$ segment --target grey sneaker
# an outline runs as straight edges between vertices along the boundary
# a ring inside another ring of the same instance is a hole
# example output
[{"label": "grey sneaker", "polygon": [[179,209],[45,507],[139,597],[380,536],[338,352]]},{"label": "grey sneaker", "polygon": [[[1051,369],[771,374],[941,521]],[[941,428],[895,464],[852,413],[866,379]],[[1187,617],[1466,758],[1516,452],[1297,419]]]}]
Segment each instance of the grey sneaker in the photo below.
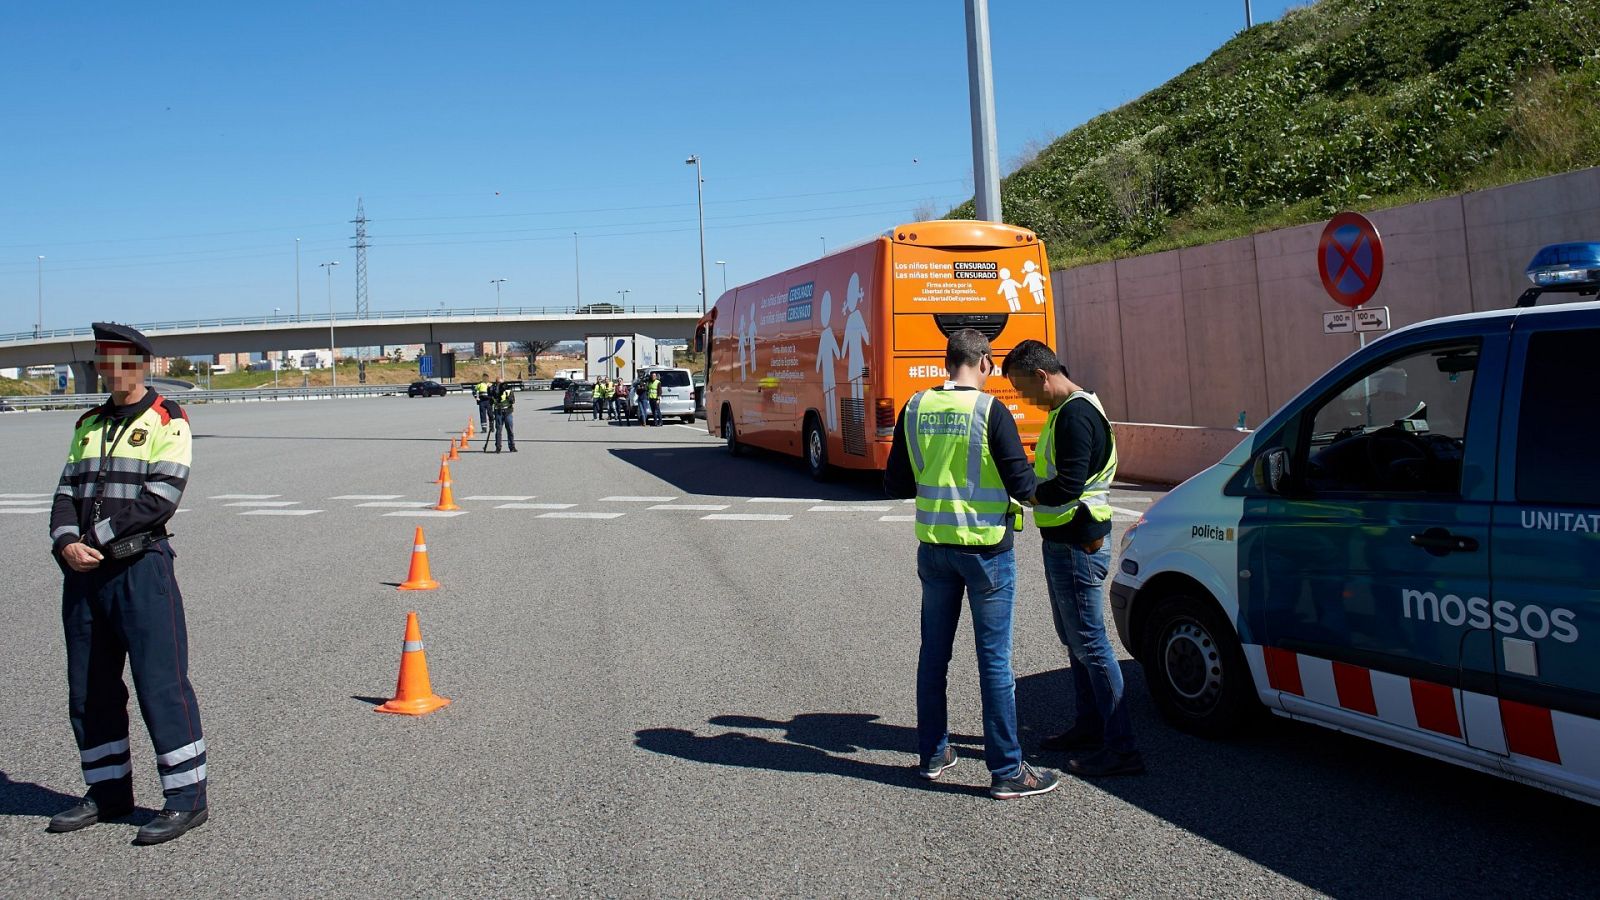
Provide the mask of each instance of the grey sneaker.
[{"label": "grey sneaker", "polygon": [[957,764],[958,758],[954,750],[947,745],[941,754],[924,761],[918,767],[918,773],[920,777],[929,780],[938,780],[944,772]]},{"label": "grey sneaker", "polygon": [[1005,800],[1015,799],[1050,792],[1060,785],[1060,774],[1050,769],[1036,769],[1024,762],[1019,773],[1012,778],[994,781],[990,789],[990,794],[994,799]]}]

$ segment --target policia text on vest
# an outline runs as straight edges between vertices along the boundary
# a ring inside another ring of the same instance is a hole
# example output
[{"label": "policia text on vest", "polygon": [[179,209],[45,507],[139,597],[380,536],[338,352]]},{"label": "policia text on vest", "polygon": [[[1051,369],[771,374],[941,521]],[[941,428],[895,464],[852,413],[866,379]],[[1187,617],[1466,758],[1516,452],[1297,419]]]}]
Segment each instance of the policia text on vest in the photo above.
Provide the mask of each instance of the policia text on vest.
[{"label": "policia text on vest", "polygon": [[145,367],[153,351],[143,335],[127,326],[95,323],[96,368],[111,390],[110,398],[77,421],[53,501],[50,524],[53,551],[63,571],[63,619],[67,649],[70,718],[88,791],[84,801],[52,818],[49,831],[72,831],[130,813],[134,807],[134,779],[129,739],[128,694],[122,675],[126,657],[154,748],[165,805],[157,817],[139,829],[135,843],[150,844],[172,840],[207,819],[207,759],[198,704],[188,677],[186,625],[166,525],[177,508],[191,472],[191,428],[179,405],[144,387]]}]

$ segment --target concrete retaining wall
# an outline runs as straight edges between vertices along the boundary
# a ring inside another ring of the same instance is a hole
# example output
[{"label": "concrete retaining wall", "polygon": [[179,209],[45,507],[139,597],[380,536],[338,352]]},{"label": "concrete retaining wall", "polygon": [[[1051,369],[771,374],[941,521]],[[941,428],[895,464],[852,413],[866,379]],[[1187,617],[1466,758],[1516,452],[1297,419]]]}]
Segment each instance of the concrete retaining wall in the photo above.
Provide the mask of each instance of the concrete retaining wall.
[{"label": "concrete retaining wall", "polygon": [[[1321,289],[1314,255],[1324,222],[1203,246],[1052,272],[1061,354],[1074,380],[1098,392],[1113,420],[1166,423],[1232,429],[1243,411],[1250,425],[1257,424],[1359,345],[1357,335],[1322,335],[1321,313],[1338,308]],[[1559,241],[1600,240],[1600,167],[1368,214],[1383,236],[1387,266],[1374,305],[1389,306],[1394,328],[1445,315],[1511,307],[1527,284],[1522,271],[1540,246]]]},{"label": "concrete retaining wall", "polygon": [[1172,484],[1178,484],[1215,463],[1238,445],[1249,434],[1233,429],[1208,428],[1140,423],[1113,422],[1119,460],[1118,480]]}]

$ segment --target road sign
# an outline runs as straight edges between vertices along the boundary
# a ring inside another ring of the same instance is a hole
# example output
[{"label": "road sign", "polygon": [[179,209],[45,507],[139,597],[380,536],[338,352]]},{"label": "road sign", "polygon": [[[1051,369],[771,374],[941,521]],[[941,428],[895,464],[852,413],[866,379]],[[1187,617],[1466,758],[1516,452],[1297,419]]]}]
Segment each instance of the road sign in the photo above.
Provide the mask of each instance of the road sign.
[{"label": "road sign", "polygon": [[1355,330],[1359,332],[1366,332],[1387,331],[1390,327],[1389,307],[1383,307],[1362,307],[1354,311],[1355,323]]},{"label": "road sign", "polygon": [[1384,267],[1384,254],[1380,236],[1374,225],[1361,214],[1348,212],[1339,214],[1329,221],[1322,234],[1317,253],[1318,272],[1325,290],[1339,304],[1353,308],[1360,306],[1372,298],[1380,283]]},{"label": "road sign", "polygon": [[57,393],[65,393],[68,387],[69,369],[68,365],[57,364],[54,371],[55,379],[55,385]]},{"label": "road sign", "polygon": [[418,357],[420,375],[424,378],[431,378],[433,374],[433,356],[425,354]]},{"label": "road sign", "polygon": [[1354,313],[1344,310],[1325,312],[1323,316],[1323,328],[1324,334],[1334,334],[1351,333],[1355,331]]}]

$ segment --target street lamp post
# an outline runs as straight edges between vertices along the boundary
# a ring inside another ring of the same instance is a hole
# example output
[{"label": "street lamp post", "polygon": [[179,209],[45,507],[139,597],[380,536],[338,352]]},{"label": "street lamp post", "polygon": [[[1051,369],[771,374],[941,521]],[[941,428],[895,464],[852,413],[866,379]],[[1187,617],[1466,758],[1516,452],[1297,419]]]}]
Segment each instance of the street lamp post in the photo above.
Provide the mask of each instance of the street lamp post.
[{"label": "street lamp post", "polygon": [[725,294],[727,290],[727,280],[726,276],[727,270],[727,261],[719,260],[714,263],[721,268],[723,288]]},{"label": "street lamp post", "polygon": [[975,216],[979,221],[1002,222],[1000,186],[988,10],[988,0],[966,0],[969,81],[975,192]]},{"label": "street lamp post", "polygon": [[334,311],[331,287],[332,268],[340,265],[339,261],[331,261],[318,265],[327,271],[327,286],[329,309],[330,355],[330,367],[332,387],[337,388],[337,366],[334,327]]},{"label": "street lamp post", "polygon": [[301,314],[301,277],[300,254],[300,245],[301,239],[297,237],[295,241],[296,271],[296,320],[298,321]]},{"label": "street lamp post", "polygon": [[573,232],[574,242],[575,282],[575,311],[582,305],[581,300],[581,265],[579,251],[579,232]]},{"label": "street lamp post", "polygon": [[[274,388],[277,389],[279,385],[279,373],[280,365],[277,363],[273,363],[274,381]],[[278,318],[278,315],[280,311],[280,307],[273,307],[273,317],[275,322]]]},{"label": "street lamp post", "polygon": [[827,251],[827,247],[825,235],[818,238],[821,242],[822,248],[822,255],[826,257]]},{"label": "street lamp post", "polygon": [[[492,279],[490,283],[494,285],[496,290],[497,307],[497,316],[501,315],[501,285],[509,279],[504,278]],[[505,375],[503,349],[500,341],[495,341],[495,348],[496,354],[499,359],[500,380],[505,381]]]},{"label": "street lamp post", "polygon": [[626,295],[632,291],[629,289],[621,289],[615,292],[622,296],[622,302],[621,307],[624,312],[626,311]]},{"label": "street lamp post", "polygon": [[1250,29],[1253,25],[1253,13],[1251,0],[1245,0],[1245,26],[1246,30]]},{"label": "street lamp post", "polygon": [[35,329],[35,339],[42,337],[42,264],[45,258],[43,255],[38,255],[37,260],[38,282],[38,312]]},{"label": "street lamp post", "polygon": [[706,313],[706,267],[703,192],[703,177],[701,167],[701,159],[696,155],[691,155],[684,163],[696,166],[697,201],[699,222],[701,285],[702,314]]}]

